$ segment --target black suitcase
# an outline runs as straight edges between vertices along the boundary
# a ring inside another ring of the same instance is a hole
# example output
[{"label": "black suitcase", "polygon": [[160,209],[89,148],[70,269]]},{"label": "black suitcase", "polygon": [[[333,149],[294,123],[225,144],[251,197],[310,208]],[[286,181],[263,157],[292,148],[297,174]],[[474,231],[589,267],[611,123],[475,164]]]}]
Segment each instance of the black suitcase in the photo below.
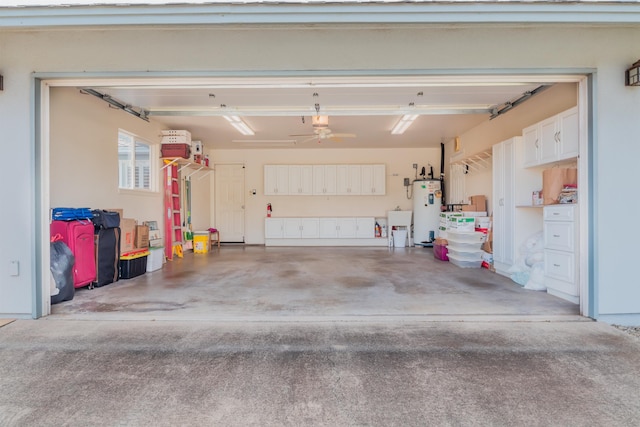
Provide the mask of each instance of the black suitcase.
[{"label": "black suitcase", "polygon": [[93,223],[96,230],[103,229],[116,228],[120,226],[120,215],[118,212],[102,210],[91,210],[92,215],[91,219]]},{"label": "black suitcase", "polygon": [[120,236],[121,238],[121,228],[116,228],[102,229],[96,230],[94,237],[95,245],[97,278],[93,285],[95,287],[100,287],[114,282],[119,280]]}]

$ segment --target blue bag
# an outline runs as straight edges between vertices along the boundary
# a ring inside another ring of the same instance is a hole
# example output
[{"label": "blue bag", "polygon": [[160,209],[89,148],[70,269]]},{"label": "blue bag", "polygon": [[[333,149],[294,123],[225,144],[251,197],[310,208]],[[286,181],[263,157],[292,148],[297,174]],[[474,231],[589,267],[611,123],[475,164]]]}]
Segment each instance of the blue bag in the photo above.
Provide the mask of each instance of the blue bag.
[{"label": "blue bag", "polygon": [[93,218],[93,214],[89,208],[73,208],[61,207],[59,208],[54,208],[52,214],[52,220],[70,221],[75,220],[89,219],[89,220]]}]

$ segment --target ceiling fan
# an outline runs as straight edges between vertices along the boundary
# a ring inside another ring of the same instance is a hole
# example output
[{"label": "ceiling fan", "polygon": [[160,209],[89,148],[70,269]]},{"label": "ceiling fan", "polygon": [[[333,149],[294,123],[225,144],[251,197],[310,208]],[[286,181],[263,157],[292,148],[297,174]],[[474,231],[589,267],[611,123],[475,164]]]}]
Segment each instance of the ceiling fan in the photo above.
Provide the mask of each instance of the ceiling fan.
[{"label": "ceiling fan", "polygon": [[291,137],[307,137],[299,142],[304,143],[311,141],[316,140],[320,143],[324,140],[331,140],[335,142],[341,142],[341,138],[355,138],[357,134],[349,133],[333,133],[328,126],[328,116],[315,115],[317,116],[312,116],[313,133],[309,134],[304,134],[288,135]]}]

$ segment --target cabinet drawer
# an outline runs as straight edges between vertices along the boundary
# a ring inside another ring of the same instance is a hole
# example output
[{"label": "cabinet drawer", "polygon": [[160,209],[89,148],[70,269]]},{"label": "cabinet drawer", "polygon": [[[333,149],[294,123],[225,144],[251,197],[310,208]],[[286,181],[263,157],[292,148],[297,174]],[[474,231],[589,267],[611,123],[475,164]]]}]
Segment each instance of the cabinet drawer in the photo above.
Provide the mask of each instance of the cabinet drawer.
[{"label": "cabinet drawer", "polygon": [[575,257],[573,253],[563,252],[552,250],[544,250],[545,259],[544,264],[545,272],[545,276],[547,276],[560,280],[573,283],[575,280],[575,272],[576,270]]},{"label": "cabinet drawer", "polygon": [[565,205],[552,205],[544,207],[544,221],[574,221],[576,218],[576,204],[567,204]]},{"label": "cabinet drawer", "polygon": [[554,222],[546,221],[544,224],[544,247],[547,249],[553,249],[562,251],[575,252],[575,230],[574,223],[570,222]]}]

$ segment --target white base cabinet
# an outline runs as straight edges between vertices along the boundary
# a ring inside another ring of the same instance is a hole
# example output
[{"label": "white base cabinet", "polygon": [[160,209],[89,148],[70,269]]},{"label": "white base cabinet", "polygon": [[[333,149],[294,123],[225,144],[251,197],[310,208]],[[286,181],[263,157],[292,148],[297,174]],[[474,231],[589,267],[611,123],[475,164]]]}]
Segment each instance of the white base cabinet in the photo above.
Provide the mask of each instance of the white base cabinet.
[{"label": "white base cabinet", "polygon": [[388,241],[384,238],[375,238],[375,218],[371,217],[304,217],[298,218],[292,217],[288,218],[265,218],[265,245],[270,246],[288,246],[292,245],[313,246],[382,246]]},{"label": "white base cabinet", "polygon": [[549,205],[544,207],[544,260],[545,282],[548,293],[578,304],[579,300],[578,226],[578,207],[574,204],[558,205]]}]

